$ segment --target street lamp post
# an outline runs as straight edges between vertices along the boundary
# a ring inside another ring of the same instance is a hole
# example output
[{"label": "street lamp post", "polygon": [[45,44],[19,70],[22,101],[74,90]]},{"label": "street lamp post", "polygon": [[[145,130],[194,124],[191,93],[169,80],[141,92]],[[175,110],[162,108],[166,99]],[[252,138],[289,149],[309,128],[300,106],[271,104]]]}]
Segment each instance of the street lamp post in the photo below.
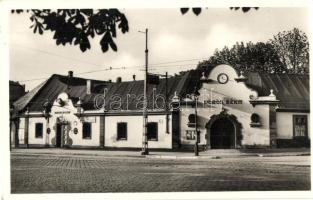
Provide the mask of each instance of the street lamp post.
[{"label": "street lamp post", "polygon": [[46,120],[46,139],[45,143],[47,143],[44,145],[48,147],[49,145],[49,137],[50,131],[49,122],[50,114],[52,106],[52,105],[49,100],[48,98],[43,105],[43,113]]},{"label": "street lamp post", "polygon": [[197,87],[194,87],[194,93],[192,95],[192,100],[194,101],[195,107],[195,141],[194,150],[195,156],[199,156],[199,148],[198,143],[200,135],[199,136],[198,125],[198,116],[197,112],[198,102],[198,98],[199,94],[197,90]]}]

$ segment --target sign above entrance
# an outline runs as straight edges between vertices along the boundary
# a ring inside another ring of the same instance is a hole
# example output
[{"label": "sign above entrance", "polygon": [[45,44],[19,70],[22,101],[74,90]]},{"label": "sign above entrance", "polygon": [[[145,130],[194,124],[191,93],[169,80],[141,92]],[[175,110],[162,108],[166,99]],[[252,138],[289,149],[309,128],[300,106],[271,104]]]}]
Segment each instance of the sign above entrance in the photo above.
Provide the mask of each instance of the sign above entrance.
[{"label": "sign above entrance", "polygon": [[54,114],[70,114],[72,112],[68,111],[55,111]]}]

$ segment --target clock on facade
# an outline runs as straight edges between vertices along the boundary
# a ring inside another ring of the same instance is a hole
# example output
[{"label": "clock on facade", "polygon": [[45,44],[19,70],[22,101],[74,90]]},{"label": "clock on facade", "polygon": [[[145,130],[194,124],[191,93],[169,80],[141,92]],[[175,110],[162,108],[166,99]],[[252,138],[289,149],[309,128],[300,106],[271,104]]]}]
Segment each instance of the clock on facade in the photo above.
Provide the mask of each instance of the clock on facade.
[{"label": "clock on facade", "polygon": [[220,73],[217,77],[218,82],[221,84],[226,84],[227,83],[229,79],[227,75],[228,74],[222,73]]}]

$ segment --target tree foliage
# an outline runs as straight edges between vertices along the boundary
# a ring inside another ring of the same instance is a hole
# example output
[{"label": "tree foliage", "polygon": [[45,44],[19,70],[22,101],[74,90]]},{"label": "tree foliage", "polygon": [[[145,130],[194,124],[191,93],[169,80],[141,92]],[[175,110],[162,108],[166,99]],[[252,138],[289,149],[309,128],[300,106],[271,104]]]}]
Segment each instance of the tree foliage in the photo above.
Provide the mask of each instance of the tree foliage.
[{"label": "tree foliage", "polygon": [[[26,10],[31,14],[30,19],[32,23],[31,27],[34,33],[42,34],[46,31],[51,30],[54,34],[53,39],[55,40],[57,45],[63,45],[70,44],[79,45],[80,50],[84,52],[91,48],[90,39],[95,37],[95,35],[101,36],[100,45],[103,52],[107,52],[110,47],[113,51],[117,51],[117,47],[113,39],[117,37],[117,28],[123,33],[129,32],[127,17],[117,9],[101,9],[97,10],[89,9],[77,9],[39,10],[34,9],[32,10]],[[24,10],[12,10],[12,12],[20,13]]]},{"label": "tree foliage", "polygon": [[257,42],[259,43],[254,44],[250,42],[246,44],[242,43],[237,43],[231,48],[225,47],[221,50],[216,50],[213,56],[210,57],[209,60],[203,62],[199,64],[200,67],[205,66],[224,64],[228,64],[234,67],[239,70],[248,71],[259,71],[271,73],[279,73],[284,71],[284,68],[277,55],[272,45],[269,43]]},{"label": "tree foliage", "polygon": [[[114,41],[117,35],[117,29],[120,29],[122,33],[126,33],[129,30],[127,17],[117,9],[101,9],[97,10],[89,9],[59,9],[55,10],[45,9],[44,10],[34,9],[25,11],[31,14],[30,19],[32,22],[31,28],[33,29],[33,32],[42,35],[46,31],[50,31],[54,32],[53,38],[56,42],[57,45],[73,45],[71,44],[78,45],[81,51],[84,52],[91,48],[90,39],[95,37],[95,35],[101,36],[100,45],[103,52],[107,52],[110,47],[113,51],[117,51],[117,46]],[[195,15],[200,15],[202,8],[194,7],[196,8],[190,8]],[[252,7],[242,7],[242,12],[248,12]],[[26,10],[17,9],[12,11],[12,13],[21,13]],[[189,8],[181,8],[182,15],[188,12]],[[238,10],[241,8],[239,7],[232,7],[229,9]],[[259,9],[256,6],[255,9]]]},{"label": "tree foliage", "polygon": [[297,28],[292,29],[294,30],[280,32],[276,35],[270,41],[278,55],[282,63],[287,67],[289,72],[294,73],[309,73],[309,46],[308,39],[305,33]]},{"label": "tree foliage", "polygon": [[[249,11],[253,8],[256,10],[258,10],[258,7],[230,7],[231,10],[236,10],[234,11],[241,10],[245,13]],[[202,8],[198,7],[193,7],[195,8],[191,8],[192,12],[197,16],[202,12]],[[186,7],[184,8],[182,8],[180,9],[182,14],[185,14],[191,9]]]},{"label": "tree foliage", "polygon": [[[291,32],[293,32],[298,29],[294,29],[293,31],[289,31],[276,34],[273,39],[266,42],[260,42],[254,43],[250,42],[245,44],[243,42],[239,43],[238,42],[230,48],[225,47],[221,50],[216,50],[213,55],[208,59],[198,64],[198,69],[206,70],[206,68],[221,64],[230,64],[238,70],[263,72],[270,73],[295,73],[299,74],[308,73],[309,52],[307,39],[304,33],[298,30],[297,32],[297,36],[292,36]],[[294,66],[296,67],[289,67]]]}]

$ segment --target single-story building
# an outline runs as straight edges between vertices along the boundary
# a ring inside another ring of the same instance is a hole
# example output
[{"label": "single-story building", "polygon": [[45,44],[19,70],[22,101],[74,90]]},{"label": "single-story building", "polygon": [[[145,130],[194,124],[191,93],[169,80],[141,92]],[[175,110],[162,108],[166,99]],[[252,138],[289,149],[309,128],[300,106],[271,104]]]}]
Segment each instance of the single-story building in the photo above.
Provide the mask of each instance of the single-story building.
[{"label": "single-story building", "polygon": [[[271,74],[252,72],[246,73],[238,72],[232,67],[228,65],[218,65],[204,72],[193,70],[165,79],[160,79],[157,85],[148,84],[148,112],[147,135],[149,148],[166,149],[192,148],[197,140],[201,149],[267,147],[308,147],[310,143],[310,134],[309,76],[292,74]],[[119,78],[116,82],[84,79],[75,77],[71,73],[67,76],[55,74],[22,97],[14,103],[17,115],[15,127],[11,132],[11,141],[13,146],[20,147],[65,147],[110,148],[141,148],[143,143],[143,92],[144,86],[142,80],[123,81]]]}]

